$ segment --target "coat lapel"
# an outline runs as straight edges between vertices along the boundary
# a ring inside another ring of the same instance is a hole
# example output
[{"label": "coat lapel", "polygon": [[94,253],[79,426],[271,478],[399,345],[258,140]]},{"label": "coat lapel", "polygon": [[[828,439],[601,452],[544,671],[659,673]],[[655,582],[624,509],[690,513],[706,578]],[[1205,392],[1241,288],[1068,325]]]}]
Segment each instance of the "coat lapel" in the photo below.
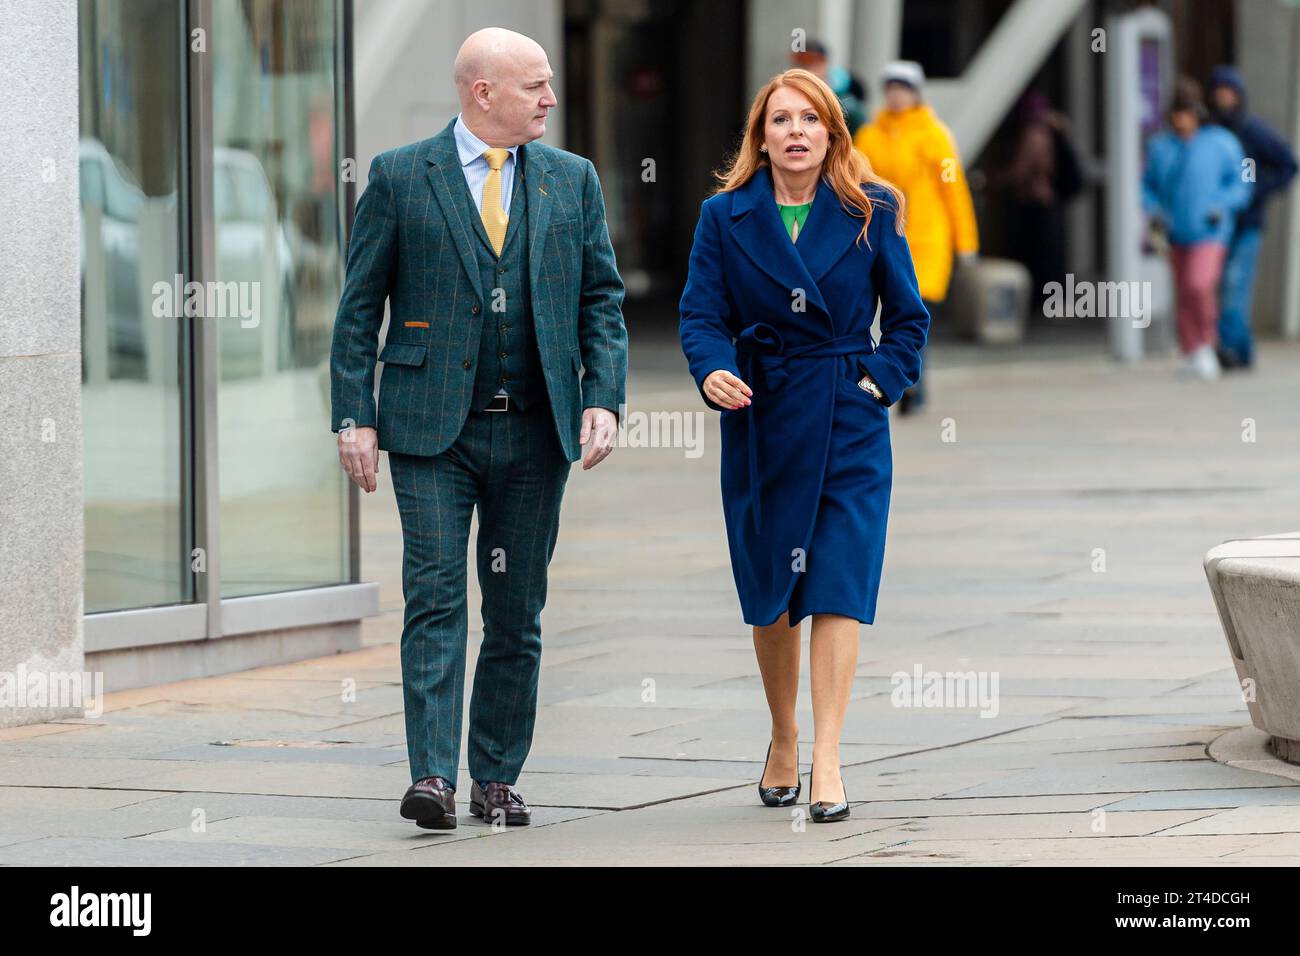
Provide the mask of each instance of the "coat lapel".
[{"label": "coat lapel", "polygon": [[526,194],[528,225],[528,243],[527,247],[531,293],[536,301],[544,287],[541,281],[542,269],[541,239],[545,236],[554,203],[554,185],[548,179],[549,165],[542,150],[525,145],[519,150],[523,157],[523,179],[518,185]]},{"label": "coat lapel", "polygon": [[[763,166],[750,181],[733,193],[731,216],[735,220],[730,231],[740,247],[753,263],[792,295],[795,289],[803,289],[807,303],[814,306],[829,318],[829,312],[813,275],[805,264],[805,258],[791,241],[773,197],[771,173]],[[799,243],[805,242],[815,224],[812,218],[822,198],[820,190]]]},{"label": "coat lapel", "polygon": [[428,176],[434,196],[440,207],[468,277],[480,301],[484,299],[474,244],[480,240],[474,236],[475,223],[482,234],[482,241],[488,241],[480,217],[474,208],[460,163],[453,131],[454,119],[445,129],[430,140],[425,155],[428,166]]},{"label": "coat lapel", "polygon": [[820,282],[855,242],[862,228],[862,220],[853,216],[847,211],[829,184],[823,179],[819,184],[814,202],[794,248],[803,260],[814,281]]}]

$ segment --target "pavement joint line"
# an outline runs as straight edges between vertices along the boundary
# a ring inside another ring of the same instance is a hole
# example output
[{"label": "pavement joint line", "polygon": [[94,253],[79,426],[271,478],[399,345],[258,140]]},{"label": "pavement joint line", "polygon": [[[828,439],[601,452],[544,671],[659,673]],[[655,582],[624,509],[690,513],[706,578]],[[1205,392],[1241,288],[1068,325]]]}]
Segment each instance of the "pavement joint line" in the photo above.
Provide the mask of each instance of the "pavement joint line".
[{"label": "pavement joint line", "polygon": [[[607,658],[612,656],[611,652],[605,651],[595,653],[565,661],[562,663],[543,664],[542,666],[561,667],[570,666],[603,658]],[[597,693],[603,693],[604,691],[594,692]]]},{"label": "pavement joint line", "polygon": [[324,730],[330,731],[346,729],[347,727],[370,722],[376,720],[403,715],[403,711],[397,711],[395,712],[381,714],[350,721],[346,723],[326,728]]},{"label": "pavement joint line", "polygon": [[[1172,823],[1168,826],[1152,831],[1144,836],[1158,836],[1167,831],[1188,823],[1195,823],[1212,818],[1234,808],[1225,807],[1216,809],[1204,808],[1196,808],[1206,810],[1205,815],[1189,820],[1182,821],[1178,823]],[[1185,836],[1200,835],[1205,834],[1181,834]],[[1126,811],[1114,811],[1117,813]],[[1141,811],[1130,811],[1133,812],[1143,812]]]},{"label": "pavement joint line", "polygon": [[[866,856],[900,847],[909,845],[916,841],[905,840],[868,851],[851,854],[848,856],[825,862],[819,865],[830,865]],[[841,839],[846,839],[850,837],[837,838],[836,842]],[[867,835],[865,834],[853,834],[852,836]],[[873,831],[866,831],[868,834]]]},{"label": "pavement joint line", "polygon": [[[129,834],[121,839],[138,839],[156,834],[161,834],[181,829],[181,827],[164,827],[160,829],[136,834]],[[205,821],[205,826],[208,824],[240,819],[244,815],[237,814],[233,814],[228,816],[223,816],[216,819]]]},{"label": "pavement joint line", "polygon": [[[152,792],[158,795],[117,808],[112,808],[111,812],[128,807],[137,806],[162,797],[182,794],[259,797],[296,800],[361,800],[387,803],[398,799],[394,797],[359,797],[322,794],[294,794],[247,791],[174,789],[163,787],[134,787],[95,785],[56,785],[0,784],[0,789],[48,789],[86,791],[135,792]],[[606,812],[620,812],[628,810],[637,810],[683,800],[706,796],[751,785],[741,784],[681,795],[644,803],[619,807],[590,805],[532,803],[536,808],[586,810]],[[566,773],[563,771],[528,771],[532,773]]]},{"label": "pavement joint line", "polygon": [[[672,796],[639,804],[625,806],[620,808],[607,808],[616,812],[621,812],[631,810],[637,810],[674,803],[725,792],[753,785],[749,783],[744,784],[730,785],[676,796]],[[574,809],[587,809],[581,806]]]},{"label": "pavement joint line", "polygon": [[[674,723],[629,734],[630,737],[638,737],[677,727],[683,727],[692,722],[691,720],[683,720]],[[686,741],[682,741],[682,743],[692,742],[700,738],[693,738]]]},{"label": "pavement joint line", "polygon": [[[201,790],[143,786],[135,787],[99,785],[66,785],[0,784],[0,790],[9,789],[42,789],[88,791],[103,791],[133,793],[138,792],[151,792],[165,796],[183,794],[260,797],[305,800],[329,799],[334,800],[361,800],[386,802],[397,799],[392,797],[363,797],[323,794],[288,794],[253,791]],[[148,801],[140,801],[126,806],[135,806]]]}]

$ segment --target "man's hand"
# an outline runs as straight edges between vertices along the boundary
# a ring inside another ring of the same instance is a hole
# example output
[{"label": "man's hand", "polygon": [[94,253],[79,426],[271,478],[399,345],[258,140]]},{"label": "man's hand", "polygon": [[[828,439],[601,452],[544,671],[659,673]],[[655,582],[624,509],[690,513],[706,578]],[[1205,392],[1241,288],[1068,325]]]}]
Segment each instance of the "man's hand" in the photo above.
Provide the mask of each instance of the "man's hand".
[{"label": "man's hand", "polygon": [[343,468],[353,481],[365,492],[374,492],[377,486],[376,479],[378,460],[377,431],[372,427],[346,427],[338,433],[339,460]]},{"label": "man's hand", "polygon": [[719,369],[710,373],[703,382],[703,392],[708,399],[718,405],[734,410],[751,403],[752,390],[740,379],[724,369]]},{"label": "man's hand", "polygon": [[584,470],[589,470],[607,457],[613,449],[617,430],[617,419],[613,411],[600,407],[589,407],[584,410],[579,444],[587,446],[583,459],[582,466]]}]

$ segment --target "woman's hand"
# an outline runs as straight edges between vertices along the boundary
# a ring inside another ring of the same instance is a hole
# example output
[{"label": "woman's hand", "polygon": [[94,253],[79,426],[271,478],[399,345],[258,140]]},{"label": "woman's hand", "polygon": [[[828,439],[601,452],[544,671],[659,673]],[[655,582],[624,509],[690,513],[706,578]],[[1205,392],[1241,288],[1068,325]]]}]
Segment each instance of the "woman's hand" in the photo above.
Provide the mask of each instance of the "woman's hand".
[{"label": "woman's hand", "polygon": [[732,410],[751,404],[752,391],[743,381],[724,369],[719,369],[710,373],[703,382],[703,392],[708,399],[716,404]]}]

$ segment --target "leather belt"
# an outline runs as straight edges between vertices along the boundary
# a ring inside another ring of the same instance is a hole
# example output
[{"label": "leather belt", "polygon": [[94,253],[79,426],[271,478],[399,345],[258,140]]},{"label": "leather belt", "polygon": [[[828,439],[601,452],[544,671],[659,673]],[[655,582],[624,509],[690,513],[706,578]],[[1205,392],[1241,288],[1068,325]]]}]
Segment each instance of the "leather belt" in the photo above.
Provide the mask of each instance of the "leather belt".
[{"label": "leather belt", "polygon": [[[874,352],[875,346],[869,330],[836,337],[787,350],[779,332],[768,323],[757,323],[742,330],[735,343],[746,384],[754,387],[756,369],[761,370],[766,391],[778,391],[788,378],[789,372],[784,366],[787,360],[810,358],[825,358]],[[746,407],[747,414],[748,474],[755,534],[761,533],[762,524],[760,475],[754,419],[754,405]]]}]

